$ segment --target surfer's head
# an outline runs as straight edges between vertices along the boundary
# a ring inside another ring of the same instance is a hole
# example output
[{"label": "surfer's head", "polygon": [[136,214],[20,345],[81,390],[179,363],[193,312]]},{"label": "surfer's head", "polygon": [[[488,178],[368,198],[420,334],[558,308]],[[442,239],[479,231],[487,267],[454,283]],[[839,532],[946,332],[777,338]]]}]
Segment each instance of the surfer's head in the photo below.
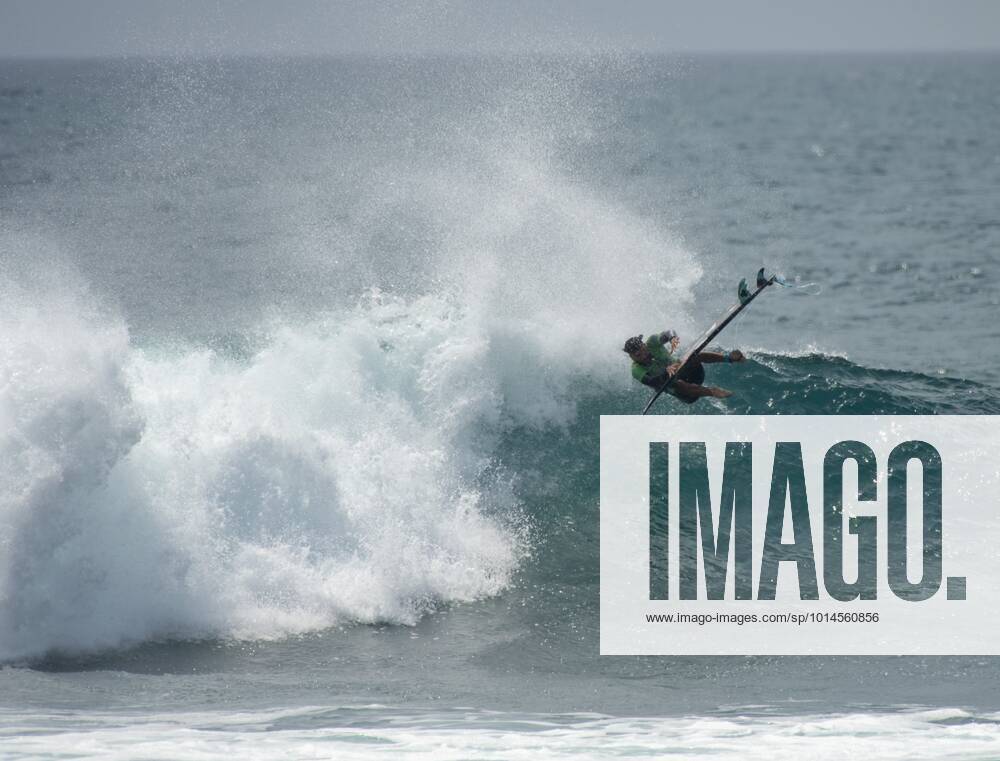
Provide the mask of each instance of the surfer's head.
[{"label": "surfer's head", "polygon": [[641,335],[631,337],[624,343],[623,351],[629,355],[634,361],[642,363],[646,362],[651,357],[651,353],[643,340],[643,336]]}]

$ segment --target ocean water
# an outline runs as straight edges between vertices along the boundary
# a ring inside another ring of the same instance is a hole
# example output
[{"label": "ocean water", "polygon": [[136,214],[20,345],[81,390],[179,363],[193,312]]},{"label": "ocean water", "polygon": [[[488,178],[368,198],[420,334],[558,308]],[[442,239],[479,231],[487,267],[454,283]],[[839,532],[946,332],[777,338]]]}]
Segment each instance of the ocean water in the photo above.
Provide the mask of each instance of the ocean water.
[{"label": "ocean water", "polygon": [[672,327],[689,339],[733,300],[736,282],[765,265],[810,288],[769,291],[719,339],[748,353],[746,365],[710,367],[710,379],[736,394],[689,407],[664,398],[656,411],[677,414],[1000,414],[1000,291],[1000,58],[993,56],[828,56],[0,61],[0,755],[6,758],[409,757],[421,758],[798,757],[993,758],[1000,756],[1000,669],[995,658],[603,658],[598,655],[598,417],[639,411],[647,398],[619,349],[628,335]]}]

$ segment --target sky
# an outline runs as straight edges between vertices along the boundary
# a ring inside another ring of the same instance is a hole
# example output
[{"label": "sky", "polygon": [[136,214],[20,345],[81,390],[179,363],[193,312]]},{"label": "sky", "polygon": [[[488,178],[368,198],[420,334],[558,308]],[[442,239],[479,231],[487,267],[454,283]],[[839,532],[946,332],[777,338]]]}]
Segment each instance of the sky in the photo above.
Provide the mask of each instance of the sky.
[{"label": "sky", "polygon": [[282,55],[365,54],[573,53],[598,51],[691,52],[914,51],[1000,50],[1000,0],[645,0],[209,0],[0,0],[0,57],[54,57],[277,54]]}]

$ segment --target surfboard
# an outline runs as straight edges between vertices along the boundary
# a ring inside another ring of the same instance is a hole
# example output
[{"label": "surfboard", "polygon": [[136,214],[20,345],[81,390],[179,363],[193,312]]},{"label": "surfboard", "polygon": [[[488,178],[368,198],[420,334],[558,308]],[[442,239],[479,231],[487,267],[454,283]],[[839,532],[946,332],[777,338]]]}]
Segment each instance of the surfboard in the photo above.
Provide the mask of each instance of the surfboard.
[{"label": "surfboard", "polygon": [[741,280],[738,289],[738,302],[732,306],[698,338],[682,356],[680,360],[680,365],[674,375],[667,379],[661,387],[657,389],[640,414],[645,415],[662,393],[668,389],[673,382],[693,359],[697,355],[759,295],[768,287],[778,281],[778,277],[773,275],[769,278],[765,276],[765,270],[763,266],[758,272],[756,278],[756,287],[755,291],[750,291],[745,279]]}]

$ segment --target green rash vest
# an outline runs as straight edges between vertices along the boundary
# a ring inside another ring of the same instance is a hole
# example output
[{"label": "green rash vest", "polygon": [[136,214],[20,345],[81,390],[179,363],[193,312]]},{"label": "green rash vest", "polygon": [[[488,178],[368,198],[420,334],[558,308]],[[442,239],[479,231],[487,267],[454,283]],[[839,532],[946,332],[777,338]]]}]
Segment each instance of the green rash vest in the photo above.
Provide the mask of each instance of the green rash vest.
[{"label": "green rash vest", "polygon": [[634,378],[639,381],[645,383],[647,376],[654,377],[663,373],[669,365],[677,361],[669,351],[669,345],[662,342],[660,333],[654,333],[644,341],[652,356],[652,362],[648,365],[643,365],[633,361],[631,371]]}]

